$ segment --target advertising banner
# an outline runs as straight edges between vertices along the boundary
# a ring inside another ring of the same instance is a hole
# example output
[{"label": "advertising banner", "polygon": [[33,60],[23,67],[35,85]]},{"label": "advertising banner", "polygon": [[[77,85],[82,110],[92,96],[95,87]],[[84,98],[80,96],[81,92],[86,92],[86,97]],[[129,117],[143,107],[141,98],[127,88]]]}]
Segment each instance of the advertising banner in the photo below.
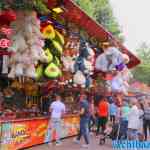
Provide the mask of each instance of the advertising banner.
[{"label": "advertising banner", "polygon": [[[34,145],[45,143],[55,140],[55,138],[57,135],[55,134],[56,132],[50,128],[51,121],[50,121],[47,119],[34,119],[36,120],[31,120],[15,122],[11,123],[2,123],[0,127],[0,150],[16,150],[27,147],[30,147]],[[63,129],[62,132],[62,138],[63,138],[75,135],[77,134],[79,126],[79,118],[77,117],[67,117],[63,119],[62,124]]]}]

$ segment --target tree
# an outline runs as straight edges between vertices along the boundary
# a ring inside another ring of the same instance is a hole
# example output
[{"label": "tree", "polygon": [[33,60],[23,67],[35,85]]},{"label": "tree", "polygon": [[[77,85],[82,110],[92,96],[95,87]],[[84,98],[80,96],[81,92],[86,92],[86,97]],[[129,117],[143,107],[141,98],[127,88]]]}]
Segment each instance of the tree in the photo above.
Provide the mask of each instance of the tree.
[{"label": "tree", "polygon": [[115,17],[114,16],[112,7],[109,2],[109,0],[75,0],[75,1],[87,14],[98,22],[106,28],[106,29],[123,42],[124,40],[124,36],[123,38],[122,32],[118,23]]},{"label": "tree", "polygon": [[141,60],[141,64],[139,65],[134,69],[133,70],[133,74],[135,79],[147,84],[150,85],[150,46],[144,42],[145,43],[142,43],[140,47],[137,49],[137,53],[139,57]]}]

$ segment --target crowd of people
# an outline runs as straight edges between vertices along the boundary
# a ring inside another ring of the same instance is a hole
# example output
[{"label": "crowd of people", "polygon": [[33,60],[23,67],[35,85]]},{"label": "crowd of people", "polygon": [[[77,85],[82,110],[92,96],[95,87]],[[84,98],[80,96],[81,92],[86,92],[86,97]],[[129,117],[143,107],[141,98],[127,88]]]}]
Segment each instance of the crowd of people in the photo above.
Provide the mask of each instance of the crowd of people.
[{"label": "crowd of people", "polygon": [[[129,140],[140,140],[144,141],[148,140],[148,130],[150,136],[150,101],[147,100],[139,101],[135,98],[133,98],[129,101],[123,101],[122,105],[117,105],[116,100],[108,101],[107,97],[101,96],[100,100],[96,103],[95,102],[95,97],[93,96],[88,97],[86,94],[81,94],[79,99],[80,111],[79,113],[80,117],[80,128],[78,136],[76,137],[74,142],[79,144],[80,142],[81,137],[83,136],[85,143],[82,147],[88,147],[90,143],[90,133],[96,135],[95,137],[100,139],[100,144],[102,140],[104,143],[105,141],[105,137],[109,135],[109,136],[112,140],[116,139]],[[58,133],[58,137],[56,141],[57,145],[61,144],[60,140],[61,128],[61,118],[62,116],[65,112],[65,104],[60,100],[63,99],[59,96],[56,96],[56,101],[55,101],[50,105],[50,109],[52,122],[52,128],[56,130],[56,133]]]}]

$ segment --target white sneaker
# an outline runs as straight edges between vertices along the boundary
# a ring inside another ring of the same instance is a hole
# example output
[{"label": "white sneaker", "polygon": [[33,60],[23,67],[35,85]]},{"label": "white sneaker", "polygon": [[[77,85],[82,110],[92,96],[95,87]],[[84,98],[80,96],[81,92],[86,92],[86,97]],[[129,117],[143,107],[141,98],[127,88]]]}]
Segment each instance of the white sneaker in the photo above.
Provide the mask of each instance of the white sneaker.
[{"label": "white sneaker", "polygon": [[80,144],[80,141],[75,138],[73,141],[74,143],[79,144]]},{"label": "white sneaker", "polygon": [[82,148],[89,148],[89,144],[84,144],[83,143]]}]

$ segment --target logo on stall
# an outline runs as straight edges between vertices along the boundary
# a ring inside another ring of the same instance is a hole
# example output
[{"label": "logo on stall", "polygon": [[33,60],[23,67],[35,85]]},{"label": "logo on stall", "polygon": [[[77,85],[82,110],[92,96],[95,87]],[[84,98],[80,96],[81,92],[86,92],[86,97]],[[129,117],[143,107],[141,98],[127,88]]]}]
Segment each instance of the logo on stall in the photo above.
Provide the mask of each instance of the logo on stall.
[{"label": "logo on stall", "polygon": [[25,141],[25,140],[29,138],[30,135],[29,135],[25,125],[19,125],[21,124],[14,126],[13,130],[12,131],[12,138],[15,143],[21,143]]}]

